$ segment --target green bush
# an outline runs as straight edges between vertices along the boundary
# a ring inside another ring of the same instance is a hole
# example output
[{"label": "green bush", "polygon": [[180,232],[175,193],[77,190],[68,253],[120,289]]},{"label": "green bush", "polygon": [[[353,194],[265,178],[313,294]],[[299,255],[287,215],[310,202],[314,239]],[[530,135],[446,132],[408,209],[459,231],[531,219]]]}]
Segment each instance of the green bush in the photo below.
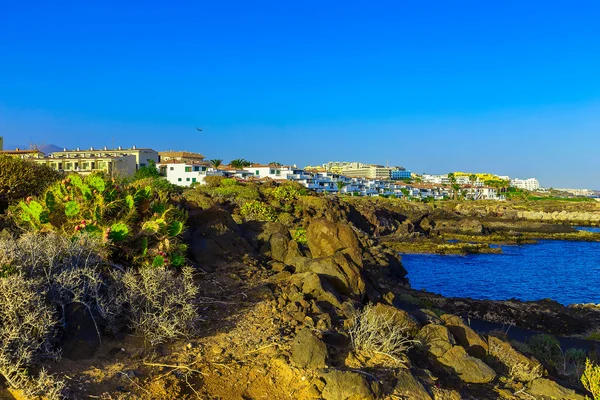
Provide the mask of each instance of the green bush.
[{"label": "green bush", "polygon": [[553,336],[546,334],[540,334],[531,337],[527,343],[533,355],[539,360],[555,367],[559,367],[563,357],[561,347],[559,341]]},{"label": "green bush", "polygon": [[306,245],[307,243],[307,233],[305,228],[298,228],[293,232],[293,236],[294,240],[300,244]]},{"label": "green bush", "polygon": [[0,202],[6,202],[11,203],[25,198],[28,196],[33,196],[41,194],[48,186],[62,177],[62,174],[46,166],[36,164],[30,161],[12,157],[0,155]]},{"label": "green bush", "polygon": [[215,175],[213,176],[206,176],[204,179],[205,185],[212,188],[216,187],[220,187],[221,183],[225,178],[223,176]]},{"label": "green bush", "polygon": [[594,400],[600,400],[600,366],[594,364],[588,359],[586,359],[585,369],[581,377],[581,381],[586,390],[588,390],[592,395]]},{"label": "green bush", "polygon": [[256,200],[252,200],[243,204],[240,209],[240,213],[243,218],[248,221],[252,220],[261,221],[274,221],[278,218],[274,209],[274,208],[266,204]]},{"label": "green bush", "polygon": [[9,209],[9,214],[13,221],[23,229],[38,232],[59,232],[65,236],[74,238],[83,233],[101,238],[107,247],[111,248],[118,259],[124,258],[135,264],[146,265],[153,265],[157,257],[162,257],[163,263],[178,267],[185,263],[186,246],[181,244],[179,238],[184,229],[185,213],[169,202],[169,193],[156,190],[149,186],[142,186],[139,181],[128,185],[114,180],[108,180],[99,175],[91,175],[84,178],[74,173],[49,187],[42,195],[22,201]]},{"label": "green bush", "polygon": [[283,201],[291,201],[295,199],[300,196],[299,190],[295,187],[289,184],[284,184],[272,190],[272,195],[276,200]]}]

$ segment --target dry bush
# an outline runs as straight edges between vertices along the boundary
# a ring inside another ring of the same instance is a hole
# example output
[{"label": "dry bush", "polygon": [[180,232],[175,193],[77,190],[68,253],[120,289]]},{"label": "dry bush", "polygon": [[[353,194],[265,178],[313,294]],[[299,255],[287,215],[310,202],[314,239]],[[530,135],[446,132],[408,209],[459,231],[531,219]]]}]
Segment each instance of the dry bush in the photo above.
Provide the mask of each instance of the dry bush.
[{"label": "dry bush", "polygon": [[126,272],[121,279],[123,287],[120,291],[120,303],[125,303],[129,305],[127,316],[130,326],[136,333],[142,337],[147,346],[153,346],[180,337],[186,336],[193,328],[197,318],[195,302],[198,290],[193,278],[193,269],[189,267],[184,267],[180,274],[166,268],[143,268],[138,273]]},{"label": "dry bush", "polygon": [[31,366],[48,360],[57,359],[59,355],[56,350],[59,322],[55,312],[45,299],[46,295],[41,281],[27,278],[20,274],[15,274],[0,278],[0,372],[10,386],[22,390],[30,396],[41,395],[49,396],[54,393],[54,398],[58,398],[63,386],[60,382],[56,381],[42,370],[36,377],[30,375],[28,370]]},{"label": "dry bush", "polygon": [[396,323],[391,313],[383,313],[377,312],[373,304],[369,304],[361,310],[355,313],[349,333],[352,344],[356,351],[382,355],[389,357],[397,363],[401,365],[406,364],[408,360],[406,353],[417,341],[410,339],[409,334],[410,326]]}]

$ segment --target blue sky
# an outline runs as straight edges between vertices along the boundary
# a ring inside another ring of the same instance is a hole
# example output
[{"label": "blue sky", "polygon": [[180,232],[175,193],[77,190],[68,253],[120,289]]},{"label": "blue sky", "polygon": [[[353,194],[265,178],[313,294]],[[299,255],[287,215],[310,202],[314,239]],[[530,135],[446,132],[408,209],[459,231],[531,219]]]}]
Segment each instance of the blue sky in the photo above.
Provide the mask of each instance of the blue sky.
[{"label": "blue sky", "polygon": [[600,188],[600,26],[598,1],[363,1],[197,1],[161,2],[148,0],[143,2],[127,1],[0,2],[0,132],[7,144],[50,143],[68,147],[131,145],[198,151],[210,158],[242,158],[263,162],[277,161],[302,165],[342,160],[401,165],[418,172],[483,171],[522,177],[537,176],[544,186]]}]

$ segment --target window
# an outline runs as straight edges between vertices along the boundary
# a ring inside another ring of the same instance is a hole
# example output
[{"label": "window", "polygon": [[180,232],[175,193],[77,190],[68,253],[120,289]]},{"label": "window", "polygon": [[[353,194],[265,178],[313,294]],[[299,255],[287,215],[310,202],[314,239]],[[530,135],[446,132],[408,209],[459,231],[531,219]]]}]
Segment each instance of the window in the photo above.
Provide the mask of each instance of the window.
[{"label": "window", "polygon": [[171,166],[170,169],[172,172],[174,169],[174,167]]},{"label": "window", "polygon": [[255,173],[255,175],[258,175],[256,176],[260,175],[259,170],[256,170]]},{"label": "window", "polygon": [[206,171],[206,167],[202,167],[201,171],[202,169],[202,171]]},{"label": "window", "polygon": [[270,174],[275,174],[275,171],[274,170],[270,170]]},{"label": "window", "polygon": [[276,170],[276,175],[280,175],[281,170],[280,172],[280,170]]},{"label": "window", "polygon": [[178,178],[178,182],[181,182],[182,180],[182,178]]},{"label": "window", "polygon": [[192,172],[192,167],[185,167],[185,172]]},{"label": "window", "polygon": [[192,182],[196,182],[196,178],[192,178]]},{"label": "window", "polygon": [[200,171],[200,167],[198,166],[194,166],[193,169],[194,172]]},{"label": "window", "polygon": [[186,178],[186,181],[189,182],[190,180],[190,178]]},{"label": "window", "polygon": [[144,167],[147,165],[144,163],[140,163],[140,167]]}]

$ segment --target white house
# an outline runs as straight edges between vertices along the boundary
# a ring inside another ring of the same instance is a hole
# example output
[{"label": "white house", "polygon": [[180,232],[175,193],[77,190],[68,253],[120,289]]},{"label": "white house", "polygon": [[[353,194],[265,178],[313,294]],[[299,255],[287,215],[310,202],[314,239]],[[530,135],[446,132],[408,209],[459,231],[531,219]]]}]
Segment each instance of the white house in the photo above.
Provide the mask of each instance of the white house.
[{"label": "white house", "polygon": [[205,183],[204,179],[206,176],[217,175],[224,175],[219,171],[214,169],[207,163],[203,163],[181,162],[172,160],[157,164],[157,167],[170,183],[181,186],[190,186],[195,183],[201,184]]},{"label": "white house", "polygon": [[287,176],[293,173],[292,167],[288,166],[272,165],[254,164],[248,167],[244,167],[244,170],[252,173],[254,177],[259,179],[268,178],[276,180],[283,180],[287,179]]}]

